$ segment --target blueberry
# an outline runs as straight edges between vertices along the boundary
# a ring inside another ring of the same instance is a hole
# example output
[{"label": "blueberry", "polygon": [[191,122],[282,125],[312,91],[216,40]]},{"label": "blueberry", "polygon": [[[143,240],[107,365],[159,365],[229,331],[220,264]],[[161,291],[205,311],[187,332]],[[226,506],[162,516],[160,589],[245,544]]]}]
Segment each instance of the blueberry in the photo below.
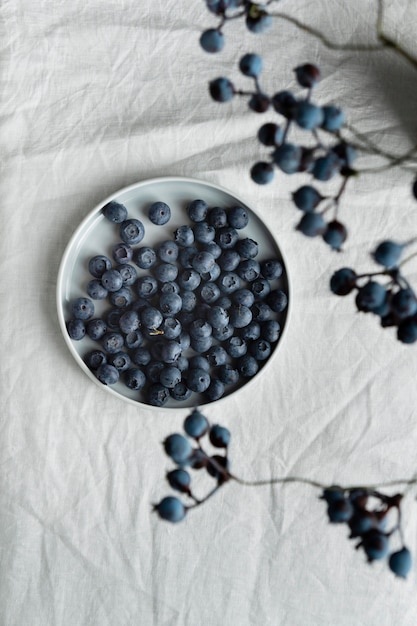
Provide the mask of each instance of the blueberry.
[{"label": "blueberry", "polygon": [[137,330],[140,325],[140,321],[138,312],[133,310],[128,310],[122,314],[119,320],[119,326],[121,331],[126,334]]},{"label": "blueberry", "polygon": [[197,302],[197,298],[194,292],[192,291],[181,291],[180,294],[182,301],[182,310],[189,312],[194,310],[196,306]]},{"label": "blueberry", "polygon": [[350,268],[345,267],[336,271],[332,276],[330,282],[330,288],[333,293],[340,296],[348,295],[355,288],[357,276],[355,272]]},{"label": "blueberry", "polygon": [[263,63],[262,58],[257,54],[253,54],[249,53],[240,58],[239,64],[239,68],[242,73],[246,76],[256,78],[259,76],[262,70]]},{"label": "blueberry", "polygon": [[187,214],[191,221],[196,222],[201,222],[205,221],[208,211],[208,206],[205,201],[200,199],[196,199],[189,204],[186,208]]},{"label": "blueberry", "polygon": [[222,270],[227,272],[235,270],[239,264],[241,260],[241,256],[242,256],[238,250],[238,246],[236,244],[236,249],[231,249],[223,250],[218,258],[217,263]]},{"label": "blueberry", "polygon": [[181,289],[188,291],[194,291],[200,284],[201,278],[198,272],[192,269],[187,269],[180,274],[178,278],[178,283]]},{"label": "blueberry", "polygon": [[151,222],[156,225],[163,225],[167,223],[170,219],[171,215],[171,210],[169,206],[165,203],[160,201],[156,201],[150,206],[148,210],[148,215]]},{"label": "blueberry", "polygon": [[180,370],[176,367],[171,365],[172,366],[166,366],[161,370],[160,375],[160,382],[163,386],[171,389],[175,387],[181,380],[181,374]]},{"label": "blueberry", "polygon": [[133,260],[137,266],[143,269],[148,269],[152,267],[156,263],[157,257],[155,251],[151,248],[147,246],[144,246],[135,251],[133,256]]},{"label": "blueberry", "polygon": [[182,300],[181,296],[175,293],[165,293],[160,296],[159,302],[159,306],[160,310],[164,317],[170,317],[176,315],[182,308]]},{"label": "blueberry", "polygon": [[211,347],[213,343],[213,339],[211,335],[207,337],[193,338],[191,340],[191,348],[196,352],[201,354],[202,353],[206,353]]},{"label": "blueberry", "polygon": [[166,497],[158,504],[154,506],[154,510],[156,511],[160,518],[173,523],[176,523],[183,520],[186,514],[186,509],[182,503],[178,498],[172,497]]},{"label": "blueberry", "polygon": [[283,268],[281,262],[277,259],[266,259],[260,263],[261,275],[266,279],[271,281],[280,277],[283,272]]},{"label": "blueberry", "polygon": [[175,281],[178,275],[178,266],[173,263],[161,263],[153,268],[153,272],[156,278],[161,282],[170,282]]},{"label": "blueberry", "polygon": [[261,337],[267,341],[271,343],[275,343],[279,338],[281,330],[281,327],[278,321],[273,319],[269,320],[263,322],[261,328]]},{"label": "blueberry", "polygon": [[100,339],[104,336],[107,331],[107,325],[105,321],[100,318],[92,319],[87,322],[86,329],[87,334],[91,339],[96,341]]},{"label": "blueberry", "polygon": [[225,343],[227,353],[233,358],[237,358],[241,357],[246,354],[247,350],[247,344],[245,340],[238,336],[231,336]]},{"label": "blueberry", "polygon": [[115,244],[112,248],[112,256],[115,261],[120,264],[124,264],[129,263],[132,259],[133,253],[133,249],[128,243],[123,242]]},{"label": "blueberry", "polygon": [[212,282],[216,281],[219,277],[221,273],[221,269],[219,265],[215,262],[214,264],[208,272],[205,272],[201,273],[201,277],[204,281],[208,282]]},{"label": "blueberry", "polygon": [[287,308],[288,302],[288,298],[284,291],[280,289],[278,289],[270,292],[266,299],[267,303],[274,312],[278,313],[283,312]]},{"label": "blueberry", "polygon": [[336,220],[332,220],[332,221],[328,223],[326,229],[323,234],[323,240],[333,249],[340,252],[342,244],[343,244],[347,238],[347,230],[345,226],[340,222]]},{"label": "blueberry", "polygon": [[308,130],[315,130],[324,122],[324,113],[322,108],[312,103],[309,99],[298,101],[294,107],[293,116],[294,121],[302,128]]},{"label": "blueberry", "polygon": [[135,219],[129,219],[124,221],[120,224],[120,228],[119,232],[121,240],[128,244],[133,245],[139,243],[144,238],[145,230],[143,224],[139,220]]},{"label": "blueberry", "polygon": [[365,312],[371,311],[381,306],[385,299],[386,293],[385,287],[377,282],[370,279],[364,286],[359,289],[356,298],[356,303],[358,310]]},{"label": "blueberry", "polygon": [[135,285],[138,295],[143,298],[148,299],[157,293],[158,289],[158,282],[154,277],[150,276],[140,276],[137,281]]},{"label": "blueberry", "polygon": [[259,322],[263,322],[269,320],[273,318],[273,311],[267,303],[260,301],[254,303],[251,308],[251,312],[254,320]]},{"label": "blueberry", "polygon": [[123,372],[129,368],[131,364],[131,360],[129,356],[126,352],[120,351],[111,355],[108,362],[116,368],[119,372]]},{"label": "blueberry", "polygon": [[260,142],[264,145],[269,146],[275,146],[279,145],[282,141],[284,133],[281,127],[274,123],[266,123],[259,128],[258,133],[258,138]]},{"label": "blueberry", "polygon": [[179,247],[174,241],[170,240],[166,240],[159,245],[157,249],[157,256],[164,262],[168,263],[172,263],[177,260],[179,252]]},{"label": "blueberry", "polygon": [[248,282],[252,282],[260,276],[261,270],[259,263],[253,259],[244,259],[239,265],[236,269],[237,275],[243,280]]},{"label": "blueberry", "polygon": [[342,164],[341,160],[339,158],[333,151],[329,151],[325,156],[317,158],[314,164],[312,172],[314,178],[321,181],[327,181],[334,177],[340,171]]},{"label": "blueberry", "polygon": [[124,340],[123,336],[119,333],[115,332],[108,332],[103,336],[102,340],[102,344],[103,348],[107,353],[112,354],[119,352],[122,348],[124,344]]},{"label": "blueberry", "polygon": [[201,246],[202,251],[203,250],[211,253],[215,259],[219,258],[222,252],[222,250],[218,244],[214,241],[211,241],[207,242],[203,242]]},{"label": "blueberry", "polygon": [[192,392],[186,385],[184,381],[180,381],[173,389],[170,389],[170,394],[173,399],[179,401],[184,401],[190,398],[192,394]]},{"label": "blueberry", "polygon": [[165,405],[170,398],[170,394],[168,389],[161,384],[156,382],[149,385],[147,392],[147,397],[150,404],[154,406],[161,407]]},{"label": "blueberry", "polygon": [[207,216],[207,222],[215,228],[218,229],[227,226],[228,222],[227,221],[227,214],[224,208],[215,206],[209,209]]},{"label": "blueberry", "polygon": [[232,365],[230,363],[226,363],[219,367],[218,373],[218,377],[223,383],[227,385],[232,384],[236,384],[239,379],[239,373],[237,369]]},{"label": "blueberry", "polygon": [[95,371],[101,365],[107,363],[107,357],[105,353],[100,350],[96,349],[89,352],[85,355],[84,360],[88,368]]},{"label": "blueberry", "polygon": [[177,359],[181,356],[182,349],[180,343],[174,340],[168,340],[164,342],[161,356],[164,363],[169,364],[174,364]]},{"label": "blueberry", "polygon": [[252,282],[251,286],[251,290],[254,295],[257,299],[264,299],[270,293],[271,289],[270,285],[268,280],[264,278],[258,278]]},{"label": "blueberry", "polygon": [[313,186],[308,185],[304,185],[295,191],[292,195],[293,200],[296,207],[305,212],[312,212],[324,198]]},{"label": "blueberry", "polygon": [[256,257],[258,253],[258,243],[252,239],[248,238],[243,238],[236,243],[235,250],[238,254],[238,255],[244,259],[252,259]]},{"label": "blueberry", "polygon": [[181,468],[170,471],[167,473],[166,477],[170,486],[177,491],[184,493],[190,493],[191,475],[185,470]]},{"label": "blueberry", "polygon": [[116,201],[111,201],[105,205],[102,210],[104,216],[110,221],[118,224],[123,222],[127,218],[128,212],[124,205]]},{"label": "blueberry", "polygon": [[392,268],[397,266],[404,248],[405,246],[389,240],[387,240],[380,243],[374,251],[373,256],[376,262],[382,265],[387,268]]},{"label": "blueberry", "polygon": [[386,557],[388,553],[389,549],[389,541],[387,535],[386,535],[378,530],[373,529],[362,535],[362,546],[368,558],[368,561],[380,560]]},{"label": "blueberry", "polygon": [[94,314],[94,304],[89,298],[81,297],[72,301],[71,306],[71,310],[74,318],[81,320],[87,320],[91,318]]},{"label": "blueberry", "polygon": [[112,385],[118,382],[119,378],[119,372],[114,366],[110,364],[104,363],[98,367],[95,373],[97,378],[102,384],[107,385]]},{"label": "blueberry", "polygon": [[250,343],[249,348],[251,354],[259,361],[265,360],[270,356],[271,352],[271,347],[270,343],[266,340],[262,339],[258,339]]},{"label": "blueberry", "polygon": [[207,419],[198,409],[194,409],[187,417],[184,422],[184,429],[187,435],[197,440],[206,434],[209,428],[209,423]]},{"label": "blueberry", "polygon": [[88,296],[94,300],[104,300],[108,295],[108,290],[103,286],[102,282],[98,279],[93,279],[88,282],[86,289]]},{"label": "blueberry", "polygon": [[133,299],[133,293],[129,286],[122,286],[119,290],[111,292],[109,298],[112,305],[118,308],[124,308],[128,307],[131,303]]},{"label": "blueberry", "polygon": [[324,118],[322,124],[321,123],[322,128],[330,132],[335,132],[339,130],[344,123],[345,119],[345,115],[341,109],[335,106],[331,105],[323,106],[323,110]]},{"label": "blueberry", "polygon": [[226,271],[221,274],[219,278],[217,283],[222,293],[229,295],[240,288],[241,282],[239,276],[234,272],[230,272]]},{"label": "blueberry", "polygon": [[146,377],[142,370],[135,367],[131,367],[125,371],[123,376],[126,386],[131,389],[136,390],[140,390],[144,388],[146,383]]},{"label": "blueberry", "polygon": [[233,335],[235,330],[233,326],[229,323],[224,327],[217,328],[213,328],[212,335],[213,339],[214,339],[221,342],[226,340]]},{"label": "blueberry", "polygon": [[212,378],[209,386],[204,393],[207,398],[211,402],[215,401],[219,399],[224,395],[225,391],[225,385],[218,379],[214,379]]},{"label": "blueberry", "polygon": [[318,67],[309,63],[308,63],[295,67],[294,71],[296,75],[296,78],[300,86],[307,88],[311,88],[315,87],[320,80],[321,76],[320,71]]},{"label": "blueberry", "polygon": [[242,377],[247,378],[253,377],[257,373],[259,369],[259,365],[257,360],[251,355],[245,354],[237,360],[236,365],[239,373]]},{"label": "blueberry", "polygon": [[143,347],[138,347],[140,348],[136,349],[132,356],[132,361],[137,365],[139,365],[144,366],[149,364],[151,360],[151,356],[149,351],[147,348]]},{"label": "blueberry", "polygon": [[273,158],[276,165],[285,173],[290,175],[298,172],[301,164],[302,154],[302,150],[300,146],[289,143],[283,143],[275,149],[273,153]]},{"label": "blueberry", "polygon": [[241,288],[234,292],[231,296],[232,301],[236,305],[243,305],[249,308],[254,303],[255,297],[253,292],[246,288]]},{"label": "blueberry", "polygon": [[163,443],[165,452],[176,464],[181,465],[186,463],[190,457],[192,453],[192,447],[190,442],[187,438],[180,434],[174,433],[166,438]]},{"label": "blueberry", "polygon": [[402,578],[406,578],[412,567],[412,558],[411,553],[409,549],[404,547],[399,550],[391,554],[389,558],[389,567],[393,573],[397,576]]},{"label": "blueberry", "polygon": [[209,433],[209,439],[213,446],[220,448],[227,448],[230,443],[231,435],[230,431],[226,428],[217,424],[211,426]]},{"label": "blueberry", "polygon": [[164,337],[168,339],[175,339],[179,337],[182,331],[182,326],[178,319],[171,317],[166,317],[161,325],[161,329],[164,333]]},{"label": "blueberry", "polygon": [[217,102],[227,102],[232,99],[235,94],[235,89],[232,82],[227,78],[222,77],[212,80],[209,84],[209,88],[210,96]]},{"label": "blueberry", "polygon": [[217,367],[226,363],[227,361],[227,354],[226,350],[221,346],[215,343],[209,350],[206,357],[210,367]]},{"label": "blueberry", "polygon": [[247,341],[252,340],[258,339],[261,335],[261,328],[260,323],[256,321],[253,321],[248,325],[240,330],[240,336]]},{"label": "blueberry", "polygon": [[105,318],[106,323],[109,329],[109,330],[118,331],[120,330],[119,322],[120,324],[120,319],[124,312],[120,309],[112,309],[106,313]]},{"label": "blueberry", "polygon": [[215,240],[222,249],[233,249],[239,239],[239,235],[236,229],[230,226],[226,226],[216,230],[216,235]]},{"label": "blueberry", "polygon": [[292,119],[295,106],[297,101],[294,95],[290,91],[284,90],[276,93],[272,98],[272,104],[275,111],[282,115],[287,119]]},{"label": "blueberry", "polygon": [[248,211],[243,207],[239,206],[235,206],[230,208],[228,212],[228,222],[230,226],[234,228],[239,230],[245,228],[249,222],[249,216]]},{"label": "blueberry", "polygon": [[143,334],[139,331],[137,329],[126,334],[125,339],[125,345],[127,349],[132,350],[138,348],[143,345],[144,339]]},{"label": "blueberry", "polygon": [[110,292],[114,292],[119,290],[123,285],[123,279],[121,275],[116,269],[111,269],[104,272],[101,278],[103,286]]},{"label": "blueberry", "polygon": [[72,319],[67,322],[67,331],[70,338],[77,341],[83,339],[86,333],[86,329],[84,321],[80,319]]},{"label": "blueberry", "polygon": [[223,307],[215,305],[210,310],[207,315],[207,320],[211,327],[219,329],[219,328],[223,328],[229,324],[229,315]]},{"label": "blueberry", "polygon": [[135,268],[127,263],[125,264],[118,265],[115,269],[119,272],[122,277],[124,287],[125,286],[132,286],[136,282],[138,274]]},{"label": "blueberry", "polygon": [[101,278],[104,272],[110,269],[112,265],[111,260],[107,257],[103,255],[96,255],[89,260],[88,268],[91,275],[96,278]]},{"label": "blueberry", "polygon": [[239,329],[244,327],[251,323],[253,315],[251,309],[244,305],[241,304],[237,305],[232,305],[228,312],[230,318],[230,322],[234,327]]},{"label": "blueberry", "polygon": [[205,222],[199,222],[194,225],[193,229],[195,241],[199,243],[205,244],[214,243],[215,233],[216,231],[214,227],[204,221]]},{"label": "blueberry", "polygon": [[190,368],[187,372],[187,384],[188,388],[195,392],[200,393],[204,392],[208,387],[210,383],[210,374],[202,369],[196,368]]},{"label": "blueberry", "polygon": [[310,237],[314,237],[319,235],[323,235],[327,227],[326,223],[322,215],[318,213],[307,212],[303,214],[301,219],[296,227],[296,229],[306,236]]},{"label": "blueberry", "polygon": [[217,301],[220,295],[220,290],[218,286],[213,282],[210,281],[203,284],[200,289],[200,296],[203,301],[207,303],[212,304]]},{"label": "blueberry", "polygon": [[224,36],[220,30],[212,28],[204,31],[200,37],[200,45],[206,52],[213,53],[219,52],[223,49],[225,40]]},{"label": "blueberry", "polygon": [[194,242],[194,233],[191,227],[187,225],[183,225],[176,229],[174,233],[174,239],[177,244],[181,247],[187,247],[191,246]]},{"label": "blueberry", "polygon": [[153,330],[159,328],[163,321],[163,316],[160,310],[154,307],[150,306],[146,308],[141,312],[141,322],[145,328]]},{"label": "blueberry", "polygon": [[261,161],[254,164],[250,170],[250,174],[252,179],[256,184],[263,185],[269,184],[273,180],[274,176],[274,169],[271,163]]}]

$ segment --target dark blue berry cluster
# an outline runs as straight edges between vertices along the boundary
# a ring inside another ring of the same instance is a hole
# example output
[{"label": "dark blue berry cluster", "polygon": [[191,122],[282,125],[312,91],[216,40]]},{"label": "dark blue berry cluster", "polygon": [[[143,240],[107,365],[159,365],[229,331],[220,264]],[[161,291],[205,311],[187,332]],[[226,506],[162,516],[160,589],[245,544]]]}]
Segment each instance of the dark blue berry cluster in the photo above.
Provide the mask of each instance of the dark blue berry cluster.
[{"label": "dark blue berry cluster", "polygon": [[[153,507],[161,519],[175,523],[183,520],[189,510],[203,503],[231,478],[229,471],[228,448],[231,439],[230,430],[218,424],[210,425],[208,420],[198,409],[194,409],[185,420],[183,425],[185,434],[175,433],[166,438],[163,445],[166,453],[177,466],[166,474],[167,481],[174,490],[189,498],[190,504],[184,504],[180,498],[173,496],[164,497],[160,502]],[[197,498],[192,490],[191,481],[191,470],[204,470],[209,477],[215,479],[215,486],[202,498]],[[215,453],[206,452],[202,446],[202,440],[205,436],[209,444],[214,449]]]},{"label": "dark blue berry cluster", "polygon": [[264,33],[272,24],[272,18],[268,12],[267,5],[272,3],[275,0],[269,0],[265,3],[258,3],[245,0],[206,0],[206,5],[209,11],[214,14],[219,18],[219,22],[216,27],[205,30],[200,37],[200,42],[201,46],[206,52],[213,53],[221,51],[225,44],[225,37],[223,32],[223,28],[226,22],[236,18],[240,18],[244,19],[247,29],[253,33]]},{"label": "dark blue berry cluster", "polygon": [[[345,121],[344,113],[340,108],[332,104],[322,106],[312,101],[313,90],[320,80],[320,71],[315,65],[308,63],[295,68],[297,83],[307,91],[300,97],[287,90],[277,92],[271,97],[260,88],[259,78],[262,68],[262,58],[256,54],[246,54],[240,59],[239,68],[242,73],[254,81],[254,91],[239,91],[229,79],[221,77],[210,82],[209,88],[211,96],[217,102],[227,102],[237,95],[248,97],[248,108],[258,113],[263,113],[272,108],[280,117],[279,123],[268,122],[259,128],[258,137],[260,143],[271,150],[268,160],[260,161],[254,164],[251,170],[251,177],[257,184],[266,184],[272,181],[276,167],[287,175],[306,173],[313,181],[309,184],[303,185],[293,193],[294,204],[303,214],[297,225],[297,229],[307,237],[322,236],[325,242],[333,249],[339,251],[347,236],[347,230],[344,224],[337,219],[339,204],[349,178],[357,174],[352,166],[357,154],[352,146],[341,139],[339,133]],[[331,180],[337,176],[341,177],[341,183],[335,195],[323,195],[316,186]],[[310,140],[301,144],[290,141],[290,132],[294,128],[309,132]],[[325,215],[329,210],[333,210],[331,219],[326,220]]]},{"label": "dark blue berry cluster", "polygon": [[330,282],[330,289],[335,295],[343,296],[355,292],[355,303],[358,310],[365,313],[372,313],[378,317],[382,327],[395,327],[399,341],[408,345],[417,342],[417,296],[401,270],[404,261],[400,264],[401,257],[406,247],[411,244],[411,241],[402,244],[389,240],[385,240],[378,245],[372,254],[373,259],[385,269],[381,271],[358,275],[352,268],[344,267],[333,273]]},{"label": "dark blue berry cluster", "polygon": [[[249,237],[241,236],[249,222],[249,211],[243,206],[211,207],[201,198],[185,204],[185,213],[190,221],[175,230],[173,239],[164,240],[154,247],[142,245],[146,230],[139,219],[129,219],[125,206],[114,201],[103,207],[103,215],[116,225],[121,241],[113,245],[110,255],[96,255],[89,260],[88,268],[92,278],[86,286],[87,297],[83,296],[73,301],[67,327],[68,333],[72,340],[90,339],[99,342],[99,346],[85,353],[85,363],[103,384],[112,385],[121,382],[138,393],[138,398],[154,406],[163,406],[170,400],[186,401],[194,394],[202,394],[201,401],[211,402],[234,390],[256,374],[270,356],[279,339],[288,301],[283,266],[278,258],[264,258],[258,261],[259,244]],[[170,219],[171,211],[167,204],[159,201],[148,207],[148,217],[153,224],[163,225]],[[102,315],[95,316],[94,301],[106,301],[111,305]]]},{"label": "dark blue berry cluster", "polygon": [[[412,559],[410,551],[404,544],[402,539],[401,518],[401,507],[402,494],[388,496],[377,491],[364,488],[355,488],[347,490],[337,486],[324,489],[321,497],[327,504],[327,513],[329,521],[334,524],[346,523],[350,531],[349,538],[357,540],[356,549],[363,549],[368,562],[379,560],[388,559],[388,566],[396,576],[405,578],[412,568]],[[390,544],[395,535],[399,536],[399,546],[395,551],[391,551]],[[392,512],[396,513],[396,519],[390,523]]]}]

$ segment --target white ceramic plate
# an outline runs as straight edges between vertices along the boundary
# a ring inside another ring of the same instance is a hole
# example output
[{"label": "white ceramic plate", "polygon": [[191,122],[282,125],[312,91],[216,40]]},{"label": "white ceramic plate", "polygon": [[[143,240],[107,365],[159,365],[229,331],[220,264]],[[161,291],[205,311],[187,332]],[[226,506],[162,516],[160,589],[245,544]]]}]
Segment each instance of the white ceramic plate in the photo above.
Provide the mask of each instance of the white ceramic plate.
[{"label": "white ceramic plate", "polygon": [[[225,189],[213,184],[187,178],[165,177],[140,182],[118,191],[107,198],[90,212],[71,237],[62,259],[57,282],[57,309],[60,326],[69,350],[81,368],[91,380],[107,392],[136,405],[161,410],[148,404],[144,392],[132,391],[121,381],[111,386],[103,385],[84,363],[84,355],[92,349],[101,349],[100,344],[86,337],[80,341],[72,341],[67,332],[66,324],[71,317],[71,302],[78,297],[86,296],[86,285],[92,278],[88,270],[88,261],[95,255],[104,254],[112,260],[111,251],[113,245],[119,242],[118,225],[111,223],[102,215],[102,208],[113,199],[121,203],[128,209],[128,217],[139,219],[145,227],[145,238],[135,247],[154,246],[167,239],[172,239],[174,230],[184,224],[190,224],[185,207],[193,200],[199,198],[205,200],[209,206],[220,206],[226,208],[238,205],[245,207],[250,215],[249,223],[246,228],[239,230],[240,238],[249,237],[258,242],[259,252],[255,260],[260,261],[270,258],[279,258],[284,270],[280,278],[271,282],[271,287],[282,289],[290,299],[287,269],[277,242],[259,216],[239,198]],[[170,221],[162,227],[150,223],[146,209],[155,201],[163,201],[169,205],[172,213]],[[243,386],[251,383],[261,375],[265,365],[274,360],[288,318],[288,306],[285,312],[276,315],[281,327],[281,337],[273,346],[272,354],[253,378],[243,379],[240,385],[226,389],[225,398]],[[178,408],[200,406],[209,403],[203,394],[194,393],[187,401],[170,400],[162,408]],[[96,300],[94,317],[98,317],[111,308],[110,302]],[[139,275],[149,273],[136,267]]]}]

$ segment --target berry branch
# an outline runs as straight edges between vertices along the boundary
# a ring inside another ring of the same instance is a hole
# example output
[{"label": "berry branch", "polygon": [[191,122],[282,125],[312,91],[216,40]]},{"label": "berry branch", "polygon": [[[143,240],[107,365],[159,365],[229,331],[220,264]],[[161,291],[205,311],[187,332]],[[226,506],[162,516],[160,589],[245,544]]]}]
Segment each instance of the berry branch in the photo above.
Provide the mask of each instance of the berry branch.
[{"label": "berry branch", "polygon": [[[340,219],[341,201],[347,189],[349,180],[398,168],[413,175],[412,196],[417,199],[417,144],[402,154],[393,154],[365,135],[351,123],[347,123],[342,109],[333,104],[319,104],[312,99],[321,78],[319,67],[309,62],[294,68],[298,86],[305,91],[299,94],[286,90],[277,91],[272,97],[261,88],[260,78],[264,62],[258,54],[248,53],[240,58],[239,67],[241,74],[253,81],[253,89],[240,89],[227,77],[218,77],[209,83],[209,92],[214,101],[225,104],[235,97],[245,98],[250,109],[258,115],[272,109],[279,115],[279,123],[265,123],[258,130],[258,141],[269,150],[269,154],[252,166],[250,172],[253,182],[262,185],[269,184],[274,178],[276,168],[286,175],[303,173],[311,179],[292,193],[292,201],[302,213],[295,229],[310,239],[321,237],[332,250],[340,252],[348,237],[348,228]],[[398,43],[385,33],[385,0],[377,0],[375,28],[376,44],[345,44],[335,42],[318,30],[294,17],[282,12],[268,12],[269,3],[262,5],[244,0],[206,0],[207,8],[220,19],[219,27],[204,31],[199,41],[205,51],[212,53],[220,52],[226,42],[222,29],[228,20],[237,17],[244,19],[247,29],[254,33],[263,33],[271,27],[273,19],[285,21],[319,40],[327,49],[371,53],[387,50],[400,56],[417,70],[417,60]],[[377,313],[381,318],[381,327],[396,326],[397,338],[404,343],[417,342],[417,296],[398,266],[394,263],[390,260],[384,275],[391,280],[384,286],[370,279],[380,273],[371,272],[366,276],[371,285],[359,285],[359,278],[351,268],[343,268],[331,279],[330,290],[338,295],[345,295],[355,289],[359,290],[356,299],[358,311]],[[363,158],[372,156],[382,158],[385,163],[354,165],[358,156]],[[337,177],[341,179],[336,193],[325,193],[324,186]],[[339,293],[337,282],[341,276],[346,276],[350,286],[346,293],[346,284],[342,288],[343,293]],[[409,245],[383,241],[378,246],[392,245],[398,251]],[[310,137],[301,143],[291,137],[295,130],[297,138],[302,131]],[[385,261],[376,261],[385,266]]]},{"label": "berry branch", "polygon": [[[401,504],[406,492],[389,495],[380,490],[404,485],[409,488],[417,483],[417,477],[386,482],[376,485],[343,487],[338,485],[327,485],[313,479],[291,476],[252,481],[243,480],[231,472],[228,451],[232,435],[228,429],[218,424],[211,425],[202,412],[195,408],[184,421],[184,434],[174,433],[167,437],[163,443],[165,451],[177,467],[167,473],[166,477],[170,486],[178,493],[182,494],[192,500],[192,504],[186,504],[177,496],[166,496],[152,508],[161,519],[174,523],[182,521],[190,511],[205,503],[227,483],[234,482],[245,487],[260,487],[268,485],[282,485],[292,483],[305,484],[320,490],[320,499],[325,502],[328,521],[332,524],[346,524],[349,530],[349,538],[357,541],[355,549],[362,549],[369,563],[376,561],[387,559],[389,569],[398,577],[405,578],[413,566],[410,550],[405,545],[402,523]],[[215,480],[215,485],[201,498],[197,498],[191,488],[192,479],[191,471],[205,470],[209,477]],[[206,436],[215,453],[211,454],[203,448],[202,441]],[[391,545],[397,535],[399,547],[393,549]],[[223,454],[219,454],[219,450],[223,450]]]}]

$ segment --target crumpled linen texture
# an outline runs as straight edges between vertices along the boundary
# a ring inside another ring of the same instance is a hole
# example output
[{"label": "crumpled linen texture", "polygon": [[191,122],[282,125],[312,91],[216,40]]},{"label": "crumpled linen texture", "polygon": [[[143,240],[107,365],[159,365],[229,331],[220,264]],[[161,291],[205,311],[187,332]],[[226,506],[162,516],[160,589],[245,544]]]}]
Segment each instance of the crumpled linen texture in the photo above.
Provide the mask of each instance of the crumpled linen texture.
[{"label": "crumpled linen texture", "polygon": [[[255,384],[204,410],[208,418],[231,429],[230,455],[232,471],[247,481],[295,474],[325,483],[362,484],[412,477],[416,469],[417,411],[417,348],[399,344],[391,330],[381,330],[373,317],[356,314],[353,298],[337,299],[327,288],[332,271],[347,264],[365,272],[374,266],[368,253],[380,238],[407,239],[417,231],[417,209],[410,193],[410,174],[399,170],[360,177],[344,197],[340,214],[351,234],[343,254],[332,253],[320,240],[306,240],[294,228],[299,216],[290,195],[306,178],[277,175],[268,187],[254,186],[247,172],[265,152],[255,138],[260,123],[276,120],[272,112],[256,116],[241,98],[220,106],[209,99],[208,81],[226,74],[244,90],[250,83],[236,70],[239,57],[250,50],[264,55],[264,90],[296,89],[293,68],[302,62],[316,62],[324,73],[316,98],[344,106],[352,125],[398,154],[412,146],[415,133],[414,71],[394,55],[331,51],[287,22],[278,22],[270,33],[255,37],[236,21],[225,26],[226,46],[220,55],[206,55],[197,44],[201,31],[217,23],[202,1],[161,0],[4,1],[1,8],[1,196],[2,234],[1,275],[0,554],[0,623],[4,626],[388,626],[415,626],[417,607],[414,570],[406,582],[394,578],[384,563],[366,564],[363,552],[356,552],[345,527],[329,526],[318,491],[306,485],[245,487],[230,483],[178,525],[163,523],[152,511],[152,505],[170,492],[164,474],[172,467],[160,444],[169,433],[181,431],[186,409],[161,412],[128,404],[96,387],[79,368],[66,347],[57,321],[55,294],[58,268],[66,246],[77,225],[100,201],[126,185],[160,176],[184,176],[222,185],[243,198],[260,215],[276,237],[287,262],[291,285],[291,311],[284,337],[272,362]],[[373,40],[376,2],[310,2],[279,2],[279,7],[340,41],[350,43]],[[416,54],[412,26],[417,16],[413,2],[387,2],[387,27]],[[406,543],[415,554],[417,508],[412,496],[403,504]],[[408,277],[417,284],[417,266],[410,263]]]}]

